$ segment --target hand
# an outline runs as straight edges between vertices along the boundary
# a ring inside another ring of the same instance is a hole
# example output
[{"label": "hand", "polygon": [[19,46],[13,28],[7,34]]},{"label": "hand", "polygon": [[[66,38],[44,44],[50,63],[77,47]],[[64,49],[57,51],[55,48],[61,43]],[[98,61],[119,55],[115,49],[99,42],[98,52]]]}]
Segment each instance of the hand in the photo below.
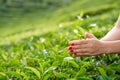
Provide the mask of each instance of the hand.
[{"label": "hand", "polygon": [[87,39],[85,40],[74,40],[69,42],[69,46],[70,45],[68,48],[69,52],[73,53],[75,57],[76,56],[89,56],[102,54],[104,51],[104,44],[103,46],[104,43],[103,42],[98,40],[96,37],[91,34],[87,33],[86,36]]},{"label": "hand", "polygon": [[69,51],[73,53],[74,53],[75,56],[90,56],[95,55],[102,54],[104,49],[103,44],[102,42],[96,39],[89,39],[85,40],[76,40],[69,42],[70,47],[69,45]]}]

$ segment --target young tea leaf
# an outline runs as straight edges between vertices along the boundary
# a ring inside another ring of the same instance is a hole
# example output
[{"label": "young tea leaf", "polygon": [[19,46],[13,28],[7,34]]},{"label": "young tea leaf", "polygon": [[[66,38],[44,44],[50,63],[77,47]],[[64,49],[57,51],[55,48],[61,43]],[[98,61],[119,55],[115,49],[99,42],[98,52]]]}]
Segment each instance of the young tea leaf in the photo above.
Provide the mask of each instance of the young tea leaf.
[{"label": "young tea leaf", "polygon": [[97,67],[98,71],[99,71],[103,78],[107,77],[106,71],[102,68],[101,67]]},{"label": "young tea leaf", "polygon": [[40,74],[38,70],[32,67],[26,67],[24,68],[31,70],[40,80]]},{"label": "young tea leaf", "polygon": [[6,74],[2,72],[0,72],[1,77],[2,76],[6,76]]}]

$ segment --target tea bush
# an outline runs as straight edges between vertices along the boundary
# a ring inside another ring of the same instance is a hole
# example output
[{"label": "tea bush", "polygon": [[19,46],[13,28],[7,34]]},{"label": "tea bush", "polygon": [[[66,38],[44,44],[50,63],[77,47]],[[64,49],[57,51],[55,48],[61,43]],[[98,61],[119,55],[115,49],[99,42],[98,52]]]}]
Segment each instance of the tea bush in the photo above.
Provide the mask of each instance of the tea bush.
[{"label": "tea bush", "polygon": [[[99,19],[99,21],[96,20],[102,16],[97,16],[99,17],[93,18],[91,17],[82,19],[82,18],[75,21],[72,24],[68,25],[61,24],[56,31],[52,32],[48,32],[42,35],[34,36],[32,36],[28,38],[20,40],[15,43],[7,44],[9,45],[4,45],[0,47],[0,63],[1,61],[0,68],[0,79],[4,80],[8,79],[15,80],[67,80],[115,80],[119,80],[120,78],[120,58],[118,54],[113,54],[107,55],[105,54],[96,56],[86,57],[75,57],[70,53],[67,50],[68,43],[70,40],[79,39],[85,38],[84,32],[90,32],[96,35],[99,39],[103,37],[112,27],[114,24],[107,22],[107,20],[110,16],[108,16],[103,20]],[[113,22],[116,20],[113,18],[109,19]],[[104,25],[101,23],[106,23]],[[93,22],[95,23],[90,23]]]}]

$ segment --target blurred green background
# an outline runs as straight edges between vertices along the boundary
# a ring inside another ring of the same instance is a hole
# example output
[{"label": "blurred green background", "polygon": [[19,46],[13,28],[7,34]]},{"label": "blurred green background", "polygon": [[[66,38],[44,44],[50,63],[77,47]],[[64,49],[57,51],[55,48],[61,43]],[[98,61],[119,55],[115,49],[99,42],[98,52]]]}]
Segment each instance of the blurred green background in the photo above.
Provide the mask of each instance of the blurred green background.
[{"label": "blurred green background", "polygon": [[92,17],[99,16],[105,14],[101,17],[106,17],[105,15],[110,15],[116,19],[119,14],[119,7],[120,1],[118,0],[79,0],[0,0],[0,42],[6,43],[6,41],[10,41],[18,39],[25,38],[32,35],[38,35],[42,34],[46,32],[55,30],[59,24],[63,23],[68,25],[76,20],[78,15],[79,15],[84,18],[84,17],[88,15]]},{"label": "blurred green background", "polygon": [[74,57],[69,53],[67,49],[69,41],[77,39],[81,39],[85,38],[85,32],[89,32],[95,35],[99,39],[106,35],[109,30],[113,27],[119,15],[120,7],[120,0],[0,0],[0,80],[120,80],[120,56],[116,54],[110,55],[106,54],[95,56],[85,57],[81,56],[79,57]]}]

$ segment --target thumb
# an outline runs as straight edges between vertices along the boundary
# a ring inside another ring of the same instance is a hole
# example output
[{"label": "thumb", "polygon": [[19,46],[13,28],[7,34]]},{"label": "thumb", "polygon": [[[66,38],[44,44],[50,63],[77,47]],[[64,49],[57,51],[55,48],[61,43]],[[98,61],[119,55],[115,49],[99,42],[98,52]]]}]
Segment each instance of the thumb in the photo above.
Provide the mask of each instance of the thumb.
[{"label": "thumb", "polygon": [[86,38],[91,39],[91,38],[96,39],[98,39],[92,34],[87,32],[86,34],[85,32]]}]

